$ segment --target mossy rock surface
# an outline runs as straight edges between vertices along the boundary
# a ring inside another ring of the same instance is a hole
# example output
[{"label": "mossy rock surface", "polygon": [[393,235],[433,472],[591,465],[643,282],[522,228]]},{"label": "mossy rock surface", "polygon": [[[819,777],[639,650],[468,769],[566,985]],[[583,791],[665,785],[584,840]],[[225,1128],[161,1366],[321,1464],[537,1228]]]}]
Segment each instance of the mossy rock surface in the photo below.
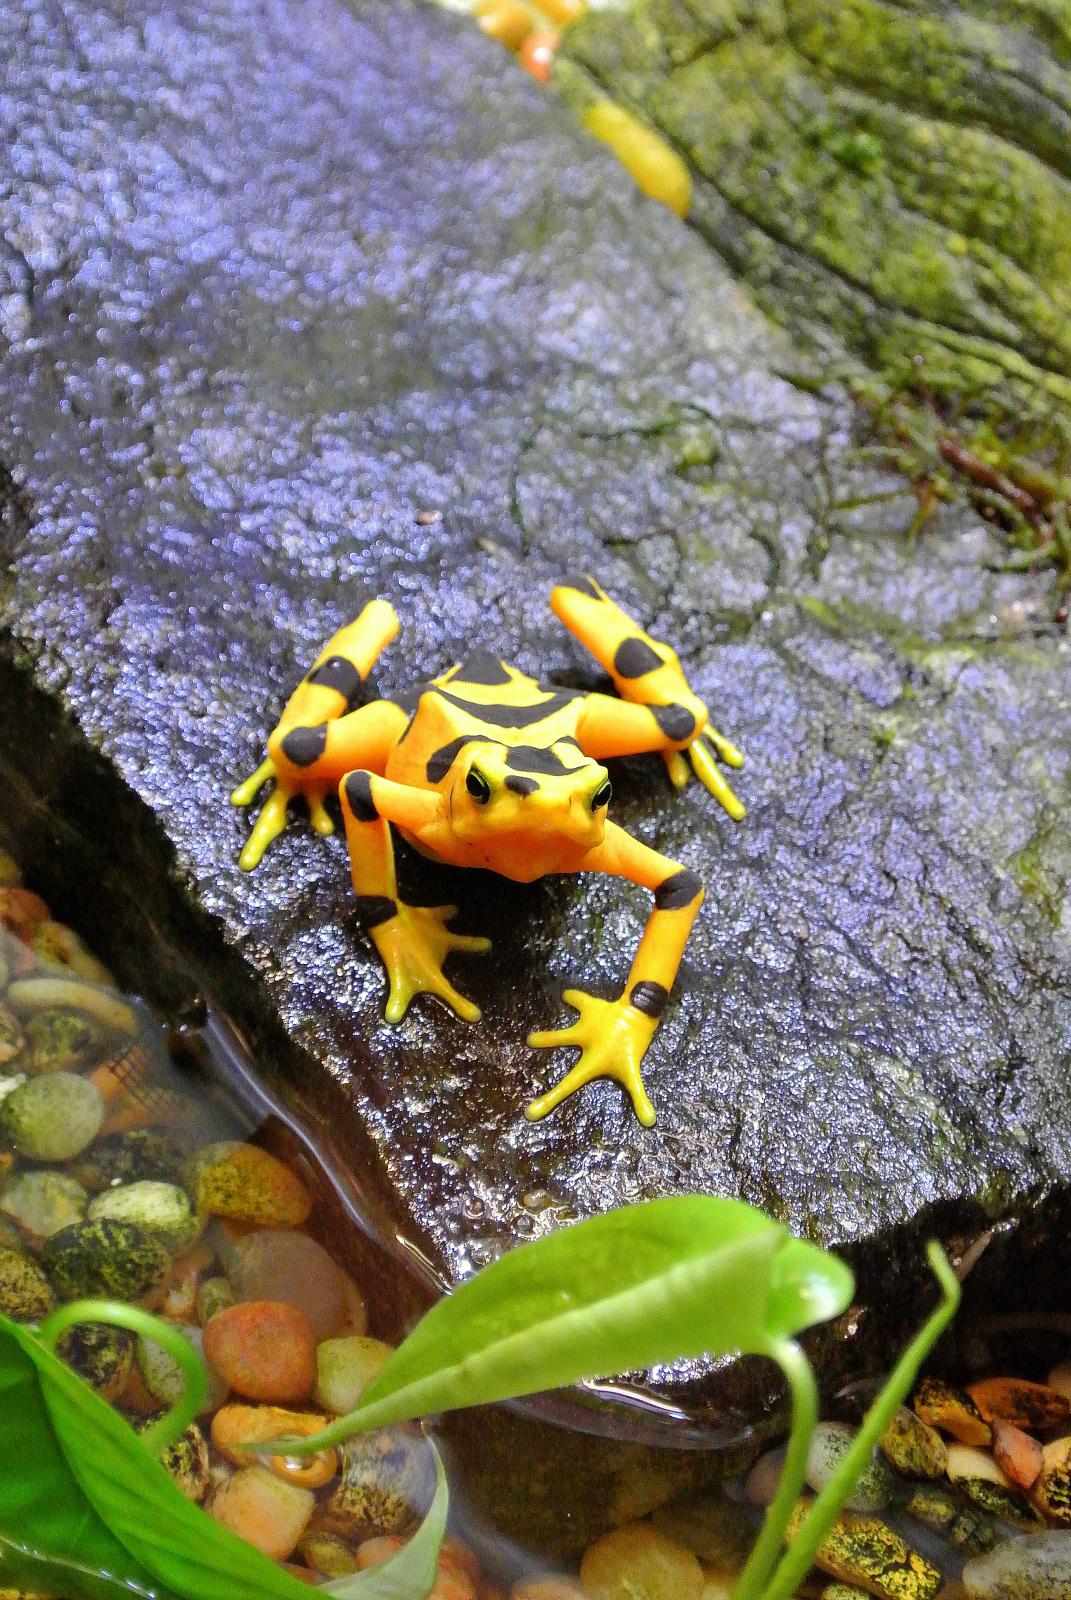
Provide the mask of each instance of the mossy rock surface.
[{"label": "mossy rock surface", "polygon": [[[1071,796],[1071,662],[1045,576],[993,572],[1001,542],[967,509],[941,509],[914,543],[912,486],[857,455],[857,418],[843,395],[790,384],[798,359],[693,231],[640,195],[609,153],[465,19],[415,5],[180,3],[128,30],[87,0],[66,0],[62,31],[42,0],[10,11],[9,184],[0,366],[0,680],[5,808],[30,879],[124,979],[188,1018],[205,989],[241,1023],[264,1076],[311,1124],[384,1237],[404,1236],[432,1281],[454,1281],[510,1245],[613,1203],[686,1190],[744,1196],[808,1236],[851,1251],[868,1311],[831,1330],[818,1352],[828,1382],[856,1379],[916,1322],[926,1236],[965,1242],[991,1221],[1017,1222],[1014,1296],[1066,1282],[1071,994],[1067,851],[1058,843]],[[375,675],[393,693],[485,645],[553,682],[603,683],[546,608],[553,579],[586,568],[680,655],[693,684],[749,758],[738,783],[749,817],[736,827],[696,784],[675,797],[656,758],[615,770],[615,820],[704,877],[709,891],[645,1072],[660,1121],[645,1131],[614,1083],[596,1083],[537,1126],[522,1111],[569,1063],[527,1049],[528,1032],[564,1021],[563,987],[619,993],[650,897],[617,881],[566,876],[522,889],[490,877],[452,875],[401,851],[402,890],[416,903],[460,903],[462,930],[495,935],[494,957],[457,959],[450,970],[485,1013],[474,1028],[419,1000],[399,1028],[383,1023],[383,973],[355,915],[344,843],[295,824],[251,877],[236,866],[249,823],[226,796],[256,762],[283,699],[330,634],[373,593],[394,601],[404,629]],[[771,1398],[768,1368],[679,1367],[646,1380],[734,1440]],[[632,1411],[599,1422],[637,1430]]]},{"label": "mossy rock surface", "polygon": [[567,32],[557,83],[578,109],[606,95],[638,114],[684,156],[694,176],[691,222],[781,322],[809,334],[828,350],[844,344],[899,383],[985,398],[999,408],[1071,415],[1071,7],[1063,0],[1018,5],[986,0],[640,0],[626,11],[594,12]]}]

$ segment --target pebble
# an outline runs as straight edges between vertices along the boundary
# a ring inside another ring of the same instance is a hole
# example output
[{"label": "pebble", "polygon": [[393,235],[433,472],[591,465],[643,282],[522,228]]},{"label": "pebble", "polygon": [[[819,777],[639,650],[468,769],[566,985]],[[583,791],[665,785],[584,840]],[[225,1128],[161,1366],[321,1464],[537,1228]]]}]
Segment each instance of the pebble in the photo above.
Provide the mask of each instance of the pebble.
[{"label": "pebble", "polygon": [[363,1392],[382,1368],[393,1352],[391,1345],[373,1338],[353,1335],[324,1340],[317,1346],[317,1376],[314,1397],[317,1403],[335,1415],[343,1415],[354,1408]]},{"label": "pebble", "polygon": [[958,1486],[964,1481],[975,1480],[987,1480],[1007,1488],[1011,1487],[1010,1482],[990,1454],[978,1448],[958,1444],[949,1446],[946,1472],[949,1480]]},{"label": "pebble", "polygon": [[1031,1493],[1033,1504],[1050,1520],[1064,1526],[1071,1525],[1071,1438],[1064,1437],[1046,1444],[1042,1450],[1042,1467]]},{"label": "pebble", "polygon": [[40,1076],[59,1071],[76,1071],[87,1063],[97,1041],[95,1030],[84,1017],[69,1009],[49,1007],[31,1016],[25,1027],[26,1046],[18,1066],[30,1076]]},{"label": "pebble", "polygon": [[584,1592],[577,1583],[568,1578],[551,1575],[523,1579],[514,1584],[510,1593],[510,1600],[586,1600]]},{"label": "pebble", "polygon": [[56,1072],[24,1082],[0,1103],[0,1131],[6,1134],[20,1155],[35,1160],[64,1161],[79,1154],[96,1136],[104,1117],[104,1101],[98,1089],[86,1079],[67,1072]]},{"label": "pebble", "polygon": [[757,1534],[756,1520],[746,1509],[715,1492],[690,1495],[654,1512],[652,1523],[659,1531],[692,1551],[700,1560],[730,1572],[738,1571],[743,1567]]},{"label": "pebble", "polygon": [[1065,1395],[1047,1386],[1021,1379],[996,1377],[971,1384],[966,1391],[984,1418],[990,1423],[997,1417],[1031,1432],[1046,1432],[1066,1424],[1071,1418],[1071,1405]]},{"label": "pebble", "polygon": [[[839,1581],[862,1588],[884,1600],[934,1600],[943,1582],[942,1574],[881,1519],[846,1511],[838,1516],[821,1544],[815,1558],[815,1565]],[[789,1541],[795,1538],[809,1508],[809,1501],[799,1501],[793,1512],[786,1536]]]},{"label": "pebble", "polygon": [[785,1449],[778,1448],[762,1454],[749,1471],[745,1484],[746,1497],[754,1506],[766,1507],[771,1503],[776,1493],[785,1461]]},{"label": "pebble", "polygon": [[317,1575],[327,1579],[348,1576],[359,1570],[356,1555],[351,1545],[337,1535],[324,1531],[313,1531],[304,1535],[297,1548],[297,1553],[303,1562]]},{"label": "pebble", "polygon": [[92,955],[77,934],[64,924],[48,919],[37,925],[30,942],[37,959],[47,966],[62,968],[89,982],[114,987],[114,979],[110,971]]},{"label": "pebble", "polygon": [[82,1186],[67,1174],[48,1170],[31,1170],[11,1178],[4,1186],[0,1199],[0,1211],[14,1222],[30,1244],[36,1246],[62,1228],[83,1220],[89,1198]]},{"label": "pebble", "polygon": [[[138,1367],[147,1389],[154,1399],[166,1408],[175,1405],[185,1390],[185,1379],[182,1369],[165,1348],[154,1340],[138,1337],[136,1344],[136,1358]],[[225,1402],[228,1392],[228,1388],[209,1365],[207,1392],[200,1414],[213,1411]],[[172,1327],[191,1345],[200,1357],[204,1358],[203,1329],[188,1324],[172,1323]]]},{"label": "pebble", "polygon": [[316,1336],[308,1317],[299,1308],[285,1302],[264,1300],[236,1304],[217,1313],[203,1329],[204,1354],[211,1367],[234,1391],[245,1398],[272,1403],[302,1402],[310,1397],[316,1378]]},{"label": "pebble", "polygon": [[183,1176],[184,1185],[193,1197],[197,1211],[264,1227],[299,1227],[307,1220],[312,1208],[312,1199],[305,1185],[284,1163],[257,1146],[243,1142],[223,1141],[205,1147],[186,1165]]},{"label": "pebble", "polygon": [[992,1518],[987,1516],[979,1509],[963,1504],[943,1489],[930,1483],[916,1488],[903,1507],[908,1515],[939,1534],[966,1556],[984,1553],[992,1547],[997,1537]]},{"label": "pebble", "polygon": [[912,1400],[913,1408],[922,1421],[967,1445],[988,1446],[991,1441],[991,1429],[968,1394],[934,1378],[926,1378],[918,1385]]},{"label": "pebble", "polygon": [[90,1221],[106,1219],[135,1224],[154,1237],[172,1254],[177,1253],[192,1241],[199,1227],[185,1190],[169,1183],[145,1179],[110,1188],[97,1195],[88,1205],[87,1216]]},{"label": "pebble", "polygon": [[992,1422],[994,1459],[1005,1475],[1017,1489],[1027,1492],[1032,1488],[1042,1469],[1043,1463],[1042,1447],[1036,1439],[1016,1426],[1001,1419],[996,1419]]},{"label": "pebble", "polygon": [[945,1474],[947,1460],[947,1448],[944,1441],[936,1430],[921,1420],[912,1410],[902,1405],[880,1441],[880,1449],[893,1468],[903,1476],[915,1479],[939,1479]]},{"label": "pebble", "polygon": [[346,1276],[320,1244],[307,1235],[286,1229],[263,1229],[240,1238],[228,1247],[224,1260],[236,1302],[270,1299],[296,1305],[310,1318],[318,1343],[338,1333],[347,1323]]},{"label": "pebble", "polygon": [[580,1585],[590,1600],[700,1600],[704,1586],[703,1569],[694,1553],[646,1523],[634,1522],[617,1528],[599,1538],[586,1551],[580,1564]]},{"label": "pebble", "polygon": [[0,1065],[4,1065],[18,1056],[24,1047],[25,1038],[17,1019],[7,1008],[0,1004]]},{"label": "pebble", "polygon": [[160,1242],[133,1224],[105,1219],[71,1225],[60,1230],[46,1241],[41,1254],[42,1264],[58,1295],[65,1300],[81,1298],[114,1298],[130,1301],[139,1300],[163,1283],[170,1266],[170,1256]]},{"label": "pebble", "polygon": [[383,1533],[407,1533],[430,1502],[433,1480],[432,1461],[426,1443],[417,1432],[398,1426],[392,1426],[349,1438],[342,1447],[341,1478],[319,1514],[318,1525],[346,1537],[361,1540]]},{"label": "pebble", "polygon": [[1011,1487],[1006,1488],[988,1478],[959,1480],[957,1487],[971,1502],[996,1519],[1032,1532],[1044,1527],[1044,1519],[1038,1510],[1030,1504],[1029,1500]]},{"label": "pebble", "polygon": [[[815,1428],[809,1445],[805,1475],[808,1486],[818,1492],[832,1479],[840,1462],[854,1441],[856,1430],[847,1424],[835,1422],[820,1422]],[[881,1511],[889,1502],[895,1493],[895,1481],[885,1462],[875,1457],[864,1468],[845,1504],[848,1508],[861,1511]]]},{"label": "pebble", "polygon": [[0,1311],[12,1320],[21,1323],[38,1323],[55,1308],[55,1297],[47,1279],[39,1267],[20,1250],[0,1247]]},{"label": "pebble", "polygon": [[200,1280],[196,1293],[196,1306],[198,1318],[202,1326],[220,1311],[234,1304],[234,1293],[227,1278],[217,1275]]},{"label": "pebble", "polygon": [[183,1165],[183,1153],[175,1140],[162,1130],[154,1128],[141,1128],[105,1135],[96,1142],[70,1170],[88,1190],[96,1192],[113,1186],[147,1180],[176,1183]]},{"label": "pebble", "polygon": [[972,1559],[965,1566],[961,1577],[970,1600],[1071,1600],[1071,1532],[1052,1530],[1026,1538],[1002,1541],[987,1554]]},{"label": "pebble", "polygon": [[87,1322],[74,1325],[57,1344],[57,1352],[66,1363],[107,1401],[115,1401],[126,1387],[133,1364],[135,1339],[129,1331],[103,1322]]},{"label": "pebble", "polygon": [[[195,1422],[190,1424],[178,1438],[161,1453],[160,1462],[172,1477],[185,1497],[198,1505],[204,1501],[211,1483],[208,1445],[201,1427]],[[140,1420],[137,1431],[143,1432],[163,1414],[159,1413]]]},{"label": "pebble", "polygon": [[238,1470],[213,1496],[209,1508],[213,1518],[275,1560],[285,1561],[296,1548],[310,1521],[316,1502],[311,1490],[283,1481],[263,1466],[256,1465]]},{"label": "pebble", "polygon": [[[211,1427],[212,1443],[223,1455],[239,1466],[250,1464],[252,1458],[247,1447],[268,1439],[290,1436],[306,1437],[326,1426],[330,1420],[327,1416],[304,1412],[297,1412],[274,1406],[251,1406],[232,1404],[222,1407],[214,1416]],[[256,1459],[285,1480],[310,1488],[322,1488],[337,1475],[339,1467],[338,1452],[333,1448],[329,1448],[313,1456],[293,1457],[256,1453]]]}]

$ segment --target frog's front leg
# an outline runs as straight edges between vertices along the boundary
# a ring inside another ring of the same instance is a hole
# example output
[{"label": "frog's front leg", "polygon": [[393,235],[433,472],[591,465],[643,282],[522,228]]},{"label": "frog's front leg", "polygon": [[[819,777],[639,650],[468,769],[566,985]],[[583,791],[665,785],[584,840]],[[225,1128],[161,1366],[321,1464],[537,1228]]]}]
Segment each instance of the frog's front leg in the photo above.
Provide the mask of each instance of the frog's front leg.
[{"label": "frog's front leg", "polygon": [[454,951],[482,952],[491,948],[489,939],[454,934],[445,926],[456,913],[457,907],[416,907],[405,904],[398,896],[390,822],[416,835],[436,824],[441,797],[435,792],[412,788],[364,771],[353,771],[341,780],[339,791],[359,915],[386,968],[390,987],[384,1015],[390,1023],[400,1022],[415,994],[425,992],[436,995],[466,1021],[478,1021],[481,1011],[451,984],[442,971],[445,958]]},{"label": "frog's front leg", "polygon": [[570,988],[563,998],[580,1013],[578,1020],[565,1028],[532,1033],[527,1043],[536,1048],[579,1047],[581,1057],[559,1084],[525,1108],[529,1120],[540,1119],[578,1089],[597,1077],[613,1077],[628,1090],[637,1118],[647,1127],[657,1119],[641,1078],[641,1064],[668,999],[694,919],[703,901],[703,886],[697,875],[639,842],[612,823],[607,823],[604,839],[584,860],[580,869],[622,876],[654,892],[654,906],[634,959],[623,994],[610,1002]]},{"label": "frog's front leg", "polygon": [[[577,731],[584,751],[598,758],[657,750],[662,754],[671,781],[678,790],[687,782],[689,760],[697,777],[735,821],[744,818],[744,808],[715,763],[714,755],[733,768],[741,767],[744,755],[710,723],[705,705],[691,690],[674,650],[649,636],[588,576],[558,584],[551,593],[551,608],[613,678],[620,702],[606,696],[590,696],[584,713],[588,732]],[[645,708],[638,716],[630,705]]]},{"label": "frog's front leg", "polygon": [[330,834],[334,827],[323,805],[325,796],[336,787],[343,774],[358,765],[381,769],[389,750],[398,739],[408,720],[402,709],[387,702],[377,702],[347,713],[348,703],[398,629],[397,617],[388,602],[378,599],[366,605],[356,620],[336,632],[288,701],[268,741],[268,757],[231,794],[232,805],[250,806],[265,783],[273,780],[273,787],[264,803],[238,860],[243,870],[252,871],[285,826],[289,802],[299,794],[306,798],[313,827],[321,834]]}]

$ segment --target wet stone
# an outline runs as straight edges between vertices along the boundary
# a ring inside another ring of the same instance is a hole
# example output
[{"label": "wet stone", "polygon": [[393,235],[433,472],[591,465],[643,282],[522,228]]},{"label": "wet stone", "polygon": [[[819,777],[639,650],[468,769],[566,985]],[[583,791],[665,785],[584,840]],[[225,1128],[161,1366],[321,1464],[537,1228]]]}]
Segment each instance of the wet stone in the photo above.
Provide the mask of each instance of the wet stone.
[{"label": "wet stone", "polygon": [[341,1330],[347,1319],[346,1276],[325,1249],[309,1236],[288,1230],[265,1228],[237,1240],[226,1250],[224,1262],[236,1301],[263,1300],[285,1301],[298,1307],[309,1318],[319,1342],[330,1338]]},{"label": "wet stone", "polygon": [[38,1323],[55,1307],[55,1297],[48,1281],[38,1266],[19,1250],[0,1247],[0,1312],[17,1322]]},{"label": "wet stone", "polygon": [[[814,1430],[808,1451],[805,1476],[808,1486],[817,1492],[821,1491],[832,1478],[840,1462],[853,1442],[856,1430],[847,1425],[835,1422],[819,1422]],[[895,1495],[896,1482],[888,1467],[880,1458],[874,1457],[865,1467],[845,1504],[851,1509],[861,1511],[881,1511]]]},{"label": "wet stone", "polygon": [[95,1137],[103,1120],[104,1104],[100,1091],[91,1082],[65,1071],[59,1071],[28,1081],[17,1088],[0,1103],[0,1129],[11,1141],[18,1153],[31,1159],[47,1161],[64,1161],[82,1151]]},{"label": "wet stone", "polygon": [[69,1330],[57,1344],[57,1354],[106,1400],[115,1401],[126,1386],[133,1365],[135,1338],[128,1330],[103,1323],[79,1323]]},{"label": "wet stone", "polygon": [[63,1227],[80,1222],[85,1215],[88,1197],[81,1185],[65,1173],[48,1170],[34,1170],[18,1174],[5,1183],[0,1194],[0,1211],[15,1224],[30,1244],[39,1244]]},{"label": "wet stone", "polygon": [[[202,988],[238,1021],[272,1087],[360,1180],[405,1256],[449,1284],[523,1237],[644,1192],[761,1196],[795,1231],[858,1256],[861,1305],[880,1300],[846,1360],[878,1366],[914,1323],[920,1251],[934,1216],[955,1236],[1005,1223],[1047,1259],[1065,1247],[1071,1124],[1059,1116],[1071,1025],[1062,830],[1070,662],[1045,574],[996,572],[1005,544],[973,511],[942,506],[915,540],[903,537],[918,506],[910,482],[857,460],[862,423],[836,386],[810,393],[795,356],[696,235],[642,196],[606,150],[466,20],[429,5],[181,1],[120,45],[108,7],[65,0],[63,30],[43,0],[0,14],[12,89],[0,110],[9,173],[4,234],[29,274],[0,357],[0,781],[28,837],[42,795],[61,812],[62,863],[40,846],[42,873],[72,869],[105,958],[130,985],[183,1014]],[[396,602],[403,633],[376,668],[376,688],[390,696],[484,647],[551,682],[603,686],[589,658],[548,616],[547,593],[563,570],[590,571],[680,656],[693,684],[748,756],[738,784],[749,815],[735,826],[696,783],[676,795],[655,757],[616,767],[613,819],[706,880],[709,892],[644,1072],[660,1121],[641,1129],[616,1084],[594,1083],[540,1125],[523,1108],[571,1063],[527,1049],[527,1033],[563,1021],[564,984],[619,994],[651,903],[638,888],[585,874],[525,886],[447,872],[401,848],[402,889],[415,902],[460,904],[463,931],[496,935],[491,961],[459,956],[447,970],[484,1010],[472,1028],[419,998],[398,1028],[383,1023],[384,976],[354,913],[344,839],[318,837],[298,818],[252,876],[236,865],[250,822],[226,801],[322,643],[373,594]],[[771,1404],[772,1378],[679,1367],[656,1385],[673,1399],[703,1377],[713,1427]]]},{"label": "wet stone", "polygon": [[[207,1441],[199,1425],[195,1422],[189,1425],[178,1438],[161,1453],[160,1460],[187,1499],[199,1504],[205,1500],[210,1484],[210,1461]],[[150,1416],[139,1424],[139,1431],[143,1431],[154,1422],[158,1420],[158,1416]]]},{"label": "wet stone", "polygon": [[99,1191],[114,1186],[142,1181],[177,1182],[184,1158],[180,1146],[169,1134],[159,1129],[149,1128],[128,1130],[107,1135],[97,1140],[69,1169],[88,1190]]},{"label": "wet stone", "polygon": [[160,1242],[132,1224],[107,1219],[68,1226],[47,1240],[41,1252],[42,1264],[58,1294],[64,1300],[100,1297],[134,1301],[140,1299],[162,1283],[170,1266],[170,1255]]},{"label": "wet stone", "polygon": [[955,1549],[968,1556],[984,1553],[991,1548],[998,1535],[992,1519],[979,1509],[963,1504],[943,1489],[930,1483],[913,1490],[903,1507],[906,1514],[947,1540]]},{"label": "wet stone", "polygon": [[389,1427],[348,1439],[342,1447],[341,1479],[317,1514],[317,1525],[347,1538],[362,1540],[382,1533],[408,1533],[431,1499],[432,1473],[430,1453],[421,1436],[400,1427]]},{"label": "wet stone", "polygon": [[[815,1565],[842,1582],[862,1588],[883,1600],[934,1600],[943,1580],[940,1572],[894,1530],[878,1518],[845,1511],[837,1517],[816,1553]],[[797,1535],[810,1503],[801,1500],[791,1517],[787,1533],[789,1542]]]},{"label": "wet stone", "polygon": [[88,1205],[87,1218],[91,1221],[106,1219],[134,1224],[159,1241],[171,1254],[179,1251],[192,1240],[199,1228],[186,1192],[174,1185],[152,1180],[140,1180],[130,1184],[113,1187],[95,1197]]}]

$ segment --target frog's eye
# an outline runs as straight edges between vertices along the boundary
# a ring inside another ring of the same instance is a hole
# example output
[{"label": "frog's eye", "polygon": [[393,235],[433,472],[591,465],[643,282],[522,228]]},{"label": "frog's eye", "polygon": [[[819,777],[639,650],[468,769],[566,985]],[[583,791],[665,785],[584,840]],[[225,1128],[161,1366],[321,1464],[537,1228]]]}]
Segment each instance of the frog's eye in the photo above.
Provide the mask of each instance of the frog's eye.
[{"label": "frog's eye", "polygon": [[491,797],[490,787],[485,777],[476,767],[471,767],[466,778],[466,787],[469,793],[479,805],[483,805],[488,803]]},{"label": "frog's eye", "polygon": [[599,809],[609,804],[612,797],[612,785],[608,779],[596,791],[592,797],[591,804],[593,810]]}]

